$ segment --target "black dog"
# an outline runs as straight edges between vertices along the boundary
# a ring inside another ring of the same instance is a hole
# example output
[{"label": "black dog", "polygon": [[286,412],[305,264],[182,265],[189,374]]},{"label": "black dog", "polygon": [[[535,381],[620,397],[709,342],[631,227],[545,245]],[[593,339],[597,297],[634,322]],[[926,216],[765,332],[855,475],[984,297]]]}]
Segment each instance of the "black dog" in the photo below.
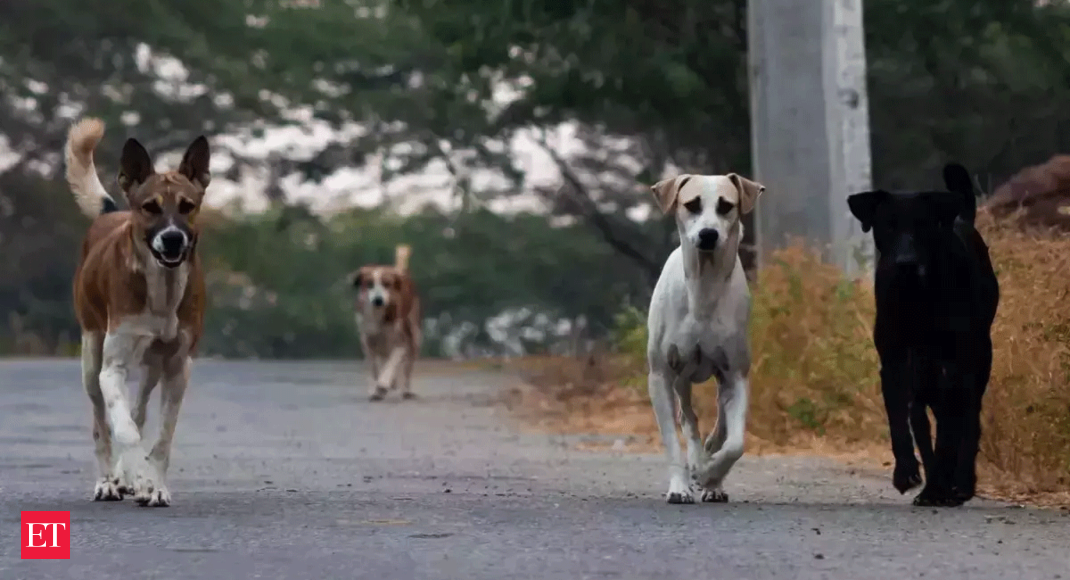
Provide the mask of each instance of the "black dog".
[{"label": "black dog", "polygon": [[[880,375],[895,460],[893,484],[902,494],[922,483],[913,447],[918,445],[925,471],[925,487],[914,500],[915,505],[960,506],[975,495],[976,479],[975,463],[979,445],[981,403],[990,376],[992,361],[991,328],[999,302],[999,289],[986,244],[974,225],[976,201],[971,179],[963,166],[949,163],[942,171],[947,190],[895,193],[879,190],[853,194],[847,200],[852,213],[861,223],[863,233],[872,229],[878,255],[875,284],[877,312],[873,338],[880,358]],[[931,408],[937,423],[935,449],[926,408]]]}]

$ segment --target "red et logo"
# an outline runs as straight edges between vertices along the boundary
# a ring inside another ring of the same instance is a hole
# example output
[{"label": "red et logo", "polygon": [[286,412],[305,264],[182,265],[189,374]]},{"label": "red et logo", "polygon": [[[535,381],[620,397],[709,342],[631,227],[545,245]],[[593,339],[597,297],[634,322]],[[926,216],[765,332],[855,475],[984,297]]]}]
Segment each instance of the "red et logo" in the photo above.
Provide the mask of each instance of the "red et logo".
[{"label": "red et logo", "polygon": [[21,559],[70,559],[70,511],[21,511]]}]

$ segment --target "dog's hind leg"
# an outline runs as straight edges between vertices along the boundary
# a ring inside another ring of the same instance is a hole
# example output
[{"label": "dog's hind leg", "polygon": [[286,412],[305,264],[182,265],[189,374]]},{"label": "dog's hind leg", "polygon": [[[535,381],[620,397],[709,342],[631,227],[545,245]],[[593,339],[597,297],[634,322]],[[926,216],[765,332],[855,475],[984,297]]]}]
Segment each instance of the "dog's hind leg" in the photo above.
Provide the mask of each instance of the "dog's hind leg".
[{"label": "dog's hind leg", "polygon": [[[693,406],[692,395],[693,384],[686,378],[679,377],[675,378],[674,390],[678,398],[680,409],[681,425],[686,441],[687,465],[692,483],[696,483],[699,473],[704,467],[707,459],[698,424],[698,418]],[[707,497],[710,493],[706,490],[702,490],[702,501],[715,501]]]},{"label": "dog's hind leg", "polygon": [[411,399],[415,398],[415,394],[411,391],[411,378],[416,356],[415,352],[409,351],[402,364],[401,373],[399,378],[401,385],[401,395],[403,399]]},{"label": "dog's hind leg", "polygon": [[945,389],[939,395],[935,410],[936,419],[935,464],[934,472],[927,480],[923,489],[914,500],[914,505],[925,506],[934,506],[955,507],[964,503],[953,494],[953,486],[957,463],[957,458],[963,430],[963,414],[960,401],[954,400],[953,390]]},{"label": "dog's hind leg", "polygon": [[909,413],[910,427],[914,442],[918,450],[924,468],[926,481],[930,480],[935,477],[936,463],[933,443],[932,430],[927,411],[929,400],[933,393],[939,393],[942,370],[940,366],[933,361],[925,359],[918,359],[914,361],[915,366],[914,383],[911,389],[911,397],[909,403]]},{"label": "dog's hind leg", "polygon": [[[717,412],[717,417],[714,429],[706,438],[704,446],[707,456],[711,456],[723,447],[727,438],[727,419],[725,411],[725,406],[719,402]],[[713,488],[703,488],[702,497],[702,501],[722,503],[728,501],[728,496],[723,490],[723,485]],[[718,383],[720,386],[720,379]]]},{"label": "dog's hind leg", "polygon": [[648,378],[648,391],[669,465],[670,484],[666,497],[667,503],[693,503],[694,499],[677,435],[674,416],[675,406],[672,385],[675,373],[664,370],[656,370],[652,368]]},{"label": "dog's hind leg", "polygon": [[153,391],[156,387],[160,380],[162,372],[161,365],[154,360],[144,365],[142,377],[135,398],[133,415],[133,419],[140,433],[144,436],[143,431],[147,416],[147,405]]},{"label": "dog's hind leg", "polygon": [[749,393],[749,380],[742,372],[735,371],[729,374],[724,382],[719,384],[718,402],[719,408],[719,420],[723,409],[724,438],[722,445],[711,455],[708,466],[700,478],[701,485],[707,490],[719,490],[723,498],[718,498],[717,501],[728,501],[722,489],[724,479],[743,454]]},{"label": "dog's hind leg", "polygon": [[369,390],[369,401],[380,401],[385,397],[387,390],[381,387],[379,381],[383,367],[385,363],[384,357],[380,357],[378,354],[372,353],[368,358],[368,363],[370,368],[371,380],[371,384]]},{"label": "dog's hind leg", "polygon": [[976,493],[976,458],[978,454],[981,434],[981,423],[980,416],[982,408],[983,396],[990,378],[992,362],[992,345],[990,336],[986,335],[977,350],[977,359],[974,367],[962,377],[961,390],[967,403],[964,409],[962,438],[956,464],[956,472],[954,481],[955,493],[960,500],[964,502],[973,498]]},{"label": "dog's hind leg", "polygon": [[919,452],[927,481],[934,477],[936,466],[932,435],[932,429],[927,412],[927,408],[925,404],[919,401],[915,401],[911,404],[910,413],[910,424],[912,435]]},{"label": "dog's hind leg", "polygon": [[149,455],[150,462],[155,471],[155,479],[146,488],[144,493],[135,496],[135,500],[140,505],[151,507],[168,507],[171,502],[171,496],[166,484],[167,473],[169,466],[171,447],[183,398],[188,385],[190,368],[190,358],[185,355],[179,355],[164,364],[162,371],[162,384],[160,400],[160,431],[159,436]]},{"label": "dog's hind leg", "polygon": [[82,338],[81,363],[83,385],[90,399],[93,409],[93,435],[97,465],[97,480],[94,487],[93,501],[115,501],[123,499],[119,479],[114,472],[113,467],[111,432],[107,419],[105,402],[100,385],[100,374],[102,366],[103,337],[98,333],[85,332]]}]

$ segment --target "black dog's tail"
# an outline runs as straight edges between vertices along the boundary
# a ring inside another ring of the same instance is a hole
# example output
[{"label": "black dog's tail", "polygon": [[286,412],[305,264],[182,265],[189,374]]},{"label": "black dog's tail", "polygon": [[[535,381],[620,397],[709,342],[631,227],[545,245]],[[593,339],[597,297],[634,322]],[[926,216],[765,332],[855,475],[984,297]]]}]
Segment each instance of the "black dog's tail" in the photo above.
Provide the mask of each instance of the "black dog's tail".
[{"label": "black dog's tail", "polygon": [[943,176],[947,189],[952,192],[959,193],[963,198],[963,207],[959,214],[962,219],[971,223],[975,221],[977,204],[976,196],[971,178],[965,167],[957,163],[948,163],[943,170]]}]

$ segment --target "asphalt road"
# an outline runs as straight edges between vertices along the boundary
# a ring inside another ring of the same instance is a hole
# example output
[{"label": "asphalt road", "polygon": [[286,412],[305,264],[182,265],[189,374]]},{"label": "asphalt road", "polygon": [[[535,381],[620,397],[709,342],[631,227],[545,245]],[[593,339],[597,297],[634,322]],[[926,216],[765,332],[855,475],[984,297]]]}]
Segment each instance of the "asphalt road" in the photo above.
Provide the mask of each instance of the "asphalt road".
[{"label": "asphalt road", "polygon": [[[884,479],[850,474],[835,465],[816,460],[744,457],[726,483],[731,504],[668,505],[662,501],[666,483],[662,456],[574,451],[574,439],[518,433],[495,397],[514,383],[508,376],[438,364],[425,365],[413,382],[420,400],[366,403],[365,377],[357,363],[281,363],[197,361],[176,437],[169,483],[174,502],[170,508],[140,508],[131,501],[92,503],[93,467],[89,404],[80,387],[77,361],[0,361],[0,580],[23,579],[395,579],[718,579],[825,578],[863,580],[918,578],[1070,579],[1070,519],[1065,512],[1023,509],[981,500],[951,511],[915,508]],[[19,559],[19,510],[70,510],[72,523],[72,559],[34,562]],[[147,434],[155,435],[156,403],[152,403]]]}]

